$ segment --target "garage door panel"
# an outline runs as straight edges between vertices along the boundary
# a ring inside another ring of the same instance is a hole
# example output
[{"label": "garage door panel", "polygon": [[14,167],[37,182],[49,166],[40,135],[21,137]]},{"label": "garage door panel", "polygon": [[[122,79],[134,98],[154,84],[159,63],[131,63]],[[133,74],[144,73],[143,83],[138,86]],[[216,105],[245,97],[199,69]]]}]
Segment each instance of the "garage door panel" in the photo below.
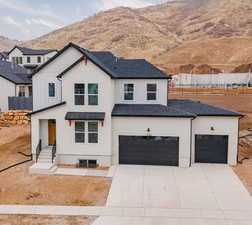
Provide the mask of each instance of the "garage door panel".
[{"label": "garage door panel", "polygon": [[167,165],[176,166],[178,165],[179,149],[179,137],[170,137],[150,136],[152,137],[144,136],[119,136],[119,163],[124,164],[129,164],[152,165]]},{"label": "garage door panel", "polygon": [[222,135],[196,135],[195,138],[195,162],[204,163],[227,163],[228,147],[228,136]]}]

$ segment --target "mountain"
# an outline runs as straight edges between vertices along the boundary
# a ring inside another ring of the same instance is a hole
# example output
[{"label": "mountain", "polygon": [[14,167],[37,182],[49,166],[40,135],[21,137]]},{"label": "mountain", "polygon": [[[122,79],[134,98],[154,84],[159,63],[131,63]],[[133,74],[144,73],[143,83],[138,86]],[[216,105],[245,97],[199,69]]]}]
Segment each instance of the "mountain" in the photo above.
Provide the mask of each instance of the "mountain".
[{"label": "mountain", "polygon": [[[233,64],[228,67],[233,68],[241,64],[247,63],[246,55],[249,54],[247,49],[252,47],[252,0],[178,0],[177,1],[165,3],[158,5],[138,9],[134,9],[121,7],[102,12],[85,20],[60,29],[34,40],[28,42],[23,45],[28,47],[41,48],[61,48],[69,42],[73,42],[85,48],[92,50],[109,50],[119,56],[129,58],[145,58],[165,69],[176,67],[176,63],[191,64],[215,64]],[[221,57],[215,60],[211,55],[213,52]],[[218,68],[227,70],[227,65],[219,65]],[[221,48],[224,43],[225,48]],[[231,53],[229,47],[233,49]],[[239,43],[242,39],[242,45]],[[207,46],[207,52],[204,46]],[[216,52],[223,51],[218,54]],[[221,58],[221,62],[217,61]]]},{"label": "mountain", "polygon": [[19,44],[19,42],[18,41],[9,39],[3,36],[0,36],[0,51],[8,51],[12,48],[17,44]]}]

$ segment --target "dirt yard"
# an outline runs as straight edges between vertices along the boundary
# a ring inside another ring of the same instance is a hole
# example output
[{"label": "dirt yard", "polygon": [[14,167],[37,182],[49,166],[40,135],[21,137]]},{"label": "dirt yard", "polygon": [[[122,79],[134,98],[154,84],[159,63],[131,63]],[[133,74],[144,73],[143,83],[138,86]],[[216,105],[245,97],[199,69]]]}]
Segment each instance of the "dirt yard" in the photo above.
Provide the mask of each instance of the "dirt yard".
[{"label": "dirt yard", "polygon": [[[189,99],[198,101],[223,107],[233,110],[237,111],[245,115],[245,118],[241,119],[240,124],[240,130],[242,131],[252,129],[252,95],[217,95],[211,94],[213,95],[199,94],[169,94],[169,98],[184,99]],[[238,155],[239,160],[243,158],[249,158],[249,160],[243,160],[243,164],[239,164],[233,168],[236,173],[242,181],[252,196],[252,142],[251,145],[246,145],[240,146],[239,151],[239,157]]]},{"label": "dirt yard", "polygon": [[3,225],[91,225],[92,223],[95,219],[95,217],[83,217],[63,216],[48,216],[28,215],[0,215],[0,224]]},{"label": "dirt yard", "polygon": [[[32,162],[24,164],[0,173],[0,178],[1,182],[0,189],[0,204],[15,204],[38,205],[70,205],[83,206],[88,205],[92,206],[96,205],[101,206],[105,204],[111,183],[111,179],[106,178],[67,176],[36,176],[38,175],[29,176],[28,169],[32,164]],[[2,128],[0,130],[0,170],[12,164],[29,159],[30,158],[16,153],[20,151],[27,154],[30,154],[30,130],[29,126],[14,126],[16,127]]]}]

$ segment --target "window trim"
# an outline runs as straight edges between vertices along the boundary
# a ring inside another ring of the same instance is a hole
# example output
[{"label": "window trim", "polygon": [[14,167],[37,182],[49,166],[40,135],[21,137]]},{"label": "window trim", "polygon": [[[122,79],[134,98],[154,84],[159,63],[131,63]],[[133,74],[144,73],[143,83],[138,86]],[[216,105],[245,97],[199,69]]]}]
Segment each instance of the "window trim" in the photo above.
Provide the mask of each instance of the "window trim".
[{"label": "window trim", "polygon": [[[146,85],[146,100],[149,101],[157,101],[158,97],[158,86],[156,82],[150,83],[152,82],[147,82]],[[148,85],[156,85],[156,91],[148,91]],[[153,93],[151,94],[155,93],[155,99],[148,99],[148,95],[149,93]]]},{"label": "window trim", "polygon": [[[99,84],[97,83],[88,83],[87,86],[87,96],[88,100],[87,98],[88,106],[98,106],[99,104]],[[89,94],[89,85],[92,85],[93,84],[97,85],[97,94]],[[97,96],[97,104],[93,105],[89,103],[89,96]]]},{"label": "window trim", "polygon": [[[136,87],[135,83],[131,82],[127,82],[123,83],[123,94],[122,98],[123,96],[123,101],[128,101],[126,102],[131,101],[135,101],[135,85]],[[127,91],[126,93],[125,89],[125,85],[128,85],[131,84],[133,85],[133,91]],[[133,98],[129,100],[127,99],[125,99],[125,94],[128,93],[132,93]]]},{"label": "window trim", "polygon": [[[55,98],[56,96],[56,84],[53,82],[49,82],[48,85],[48,97],[51,98]],[[53,84],[54,86],[54,96],[50,96],[50,84]]]},{"label": "window trim", "polygon": [[[86,94],[86,84],[84,83],[74,83],[74,105],[77,106],[84,106],[86,101],[86,96],[85,98]],[[75,91],[75,85],[80,85],[78,84],[84,85],[84,93],[82,94],[76,94]],[[83,96],[84,100],[84,104],[76,104],[75,97],[77,96]]]},{"label": "window trim", "polygon": [[[100,125],[98,120],[85,120],[87,121],[80,120],[76,120],[74,123],[74,137],[73,135],[74,141],[73,139],[74,143],[74,144],[83,145],[83,144],[88,145],[95,145],[100,144],[99,138],[100,136]],[[76,132],[75,127],[76,122],[79,122],[84,123],[84,132]],[[89,132],[88,127],[88,126],[90,122],[92,123],[96,122],[97,124],[97,132]],[[75,134],[77,133],[84,133],[84,142],[76,142],[75,138]],[[90,143],[89,140],[89,135],[90,133],[94,133],[97,134],[97,142],[95,143]]]},{"label": "window trim", "polygon": [[[75,121],[74,126],[74,143],[77,144],[86,144],[86,126],[85,121]],[[79,123],[84,123],[84,131],[83,132],[81,131],[76,131],[76,122]],[[84,134],[84,142],[76,142],[76,134]]]}]

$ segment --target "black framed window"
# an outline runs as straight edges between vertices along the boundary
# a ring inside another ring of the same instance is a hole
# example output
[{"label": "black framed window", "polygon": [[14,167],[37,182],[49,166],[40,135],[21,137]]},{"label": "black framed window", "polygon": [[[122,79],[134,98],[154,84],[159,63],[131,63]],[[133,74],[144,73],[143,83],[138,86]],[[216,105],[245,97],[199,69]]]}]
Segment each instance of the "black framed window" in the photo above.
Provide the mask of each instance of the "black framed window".
[{"label": "black framed window", "polygon": [[88,143],[98,143],[98,122],[88,122]]},{"label": "black framed window", "polygon": [[48,86],[48,93],[49,97],[55,97],[55,83],[49,83]]},{"label": "black framed window", "polygon": [[85,84],[82,84],[78,83],[74,85],[75,105],[84,105],[85,103]]},{"label": "black framed window", "polygon": [[94,83],[90,83],[89,85],[88,83],[88,104],[91,105],[98,105],[98,84]]},{"label": "black framed window", "polygon": [[134,84],[124,84],[124,100],[134,100]]},{"label": "black framed window", "polygon": [[18,96],[21,97],[25,97],[25,86],[19,86],[19,91]]},{"label": "black framed window", "polygon": [[41,63],[41,56],[38,56],[37,58],[37,62],[40,63]]},{"label": "black framed window", "polygon": [[27,63],[30,63],[31,61],[31,57],[29,55],[27,58]]},{"label": "black framed window", "polygon": [[155,83],[151,84],[147,84],[147,100],[156,100],[157,98],[157,84],[153,84]]},{"label": "black framed window", "polygon": [[76,120],[75,125],[75,143],[85,143],[85,123],[83,122],[77,122]]}]

